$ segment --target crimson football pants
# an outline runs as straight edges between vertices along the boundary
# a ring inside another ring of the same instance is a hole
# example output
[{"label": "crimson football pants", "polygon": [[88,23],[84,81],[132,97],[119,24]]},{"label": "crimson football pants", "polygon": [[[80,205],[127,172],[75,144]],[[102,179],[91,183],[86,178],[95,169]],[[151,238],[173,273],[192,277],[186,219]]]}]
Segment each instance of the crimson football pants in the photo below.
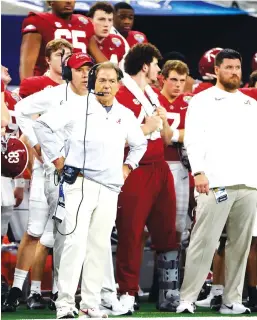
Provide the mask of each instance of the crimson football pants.
[{"label": "crimson football pants", "polygon": [[176,215],[176,201],[173,177],[167,163],[163,161],[146,165],[140,165],[138,168],[131,172],[126,181],[119,196],[116,224],[118,235],[118,241],[116,257],[116,276],[119,286],[119,290],[122,295],[128,292],[129,295],[134,295],[138,290],[140,272],[141,256],[141,246],[143,230],[145,225],[147,226],[151,236],[152,244],[152,248],[158,252],[167,252],[177,248],[176,239],[176,229],[175,225]]}]

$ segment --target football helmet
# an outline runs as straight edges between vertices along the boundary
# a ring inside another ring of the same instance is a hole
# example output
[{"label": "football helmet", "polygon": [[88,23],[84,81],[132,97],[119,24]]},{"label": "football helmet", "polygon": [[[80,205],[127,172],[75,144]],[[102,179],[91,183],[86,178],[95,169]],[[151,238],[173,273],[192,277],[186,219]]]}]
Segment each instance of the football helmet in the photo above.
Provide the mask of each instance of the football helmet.
[{"label": "football helmet", "polygon": [[199,72],[204,80],[208,80],[216,78],[214,70],[214,64],[215,58],[218,53],[224,49],[220,48],[216,47],[218,48],[213,48],[205,52],[201,59],[200,59],[198,68]]},{"label": "football helmet", "polygon": [[1,138],[1,175],[7,177],[14,178],[22,174],[26,168],[28,163],[29,156],[28,158],[28,151],[26,145],[22,141],[17,138],[13,136],[8,136],[8,134]]},{"label": "football helmet", "polygon": [[257,69],[257,52],[256,52],[253,57],[252,60],[252,71],[256,71]]}]

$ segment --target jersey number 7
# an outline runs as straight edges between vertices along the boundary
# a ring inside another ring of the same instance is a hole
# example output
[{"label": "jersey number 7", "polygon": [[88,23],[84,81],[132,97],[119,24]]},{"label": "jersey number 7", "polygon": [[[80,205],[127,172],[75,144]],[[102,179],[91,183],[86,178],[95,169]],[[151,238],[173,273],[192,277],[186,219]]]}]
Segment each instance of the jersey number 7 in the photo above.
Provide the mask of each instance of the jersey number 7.
[{"label": "jersey number 7", "polygon": [[167,112],[167,116],[169,124],[172,122],[169,120],[173,120],[172,124],[170,126],[172,130],[173,130],[177,129],[180,123],[180,114],[178,113],[173,113]]}]

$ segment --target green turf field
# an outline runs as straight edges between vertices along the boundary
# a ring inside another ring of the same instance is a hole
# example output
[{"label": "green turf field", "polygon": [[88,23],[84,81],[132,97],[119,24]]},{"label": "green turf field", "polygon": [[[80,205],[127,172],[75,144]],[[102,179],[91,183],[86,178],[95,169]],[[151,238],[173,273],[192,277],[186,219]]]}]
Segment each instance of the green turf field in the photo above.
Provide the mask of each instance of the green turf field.
[{"label": "green turf field", "polygon": [[[156,312],[155,305],[147,303],[142,303],[141,306],[140,311],[134,313],[130,318],[160,318],[165,317],[169,318],[174,317],[182,317],[186,318],[191,317],[189,318],[196,317],[216,317],[220,319],[224,317],[224,318],[228,319],[229,316],[219,315],[219,313],[210,310],[205,308],[197,308],[196,313],[192,315],[190,314],[180,314],[160,312]],[[55,319],[55,312],[51,311],[47,309],[43,310],[27,310],[25,305],[22,305],[18,308],[16,313],[2,313],[2,320],[27,319]],[[255,316],[257,320],[257,312],[249,315],[242,315],[232,316],[235,317],[246,318],[251,317],[252,320]],[[130,319],[127,317],[120,317],[123,319]]]}]

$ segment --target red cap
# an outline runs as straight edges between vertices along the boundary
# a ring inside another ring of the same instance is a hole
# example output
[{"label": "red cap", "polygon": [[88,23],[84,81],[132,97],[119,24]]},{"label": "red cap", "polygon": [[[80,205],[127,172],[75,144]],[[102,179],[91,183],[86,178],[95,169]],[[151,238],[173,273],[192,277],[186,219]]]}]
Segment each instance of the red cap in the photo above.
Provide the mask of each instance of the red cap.
[{"label": "red cap", "polygon": [[67,66],[71,68],[77,69],[86,64],[92,65],[94,64],[93,60],[91,56],[85,53],[79,52],[77,53],[73,53],[69,59],[68,58]]}]

